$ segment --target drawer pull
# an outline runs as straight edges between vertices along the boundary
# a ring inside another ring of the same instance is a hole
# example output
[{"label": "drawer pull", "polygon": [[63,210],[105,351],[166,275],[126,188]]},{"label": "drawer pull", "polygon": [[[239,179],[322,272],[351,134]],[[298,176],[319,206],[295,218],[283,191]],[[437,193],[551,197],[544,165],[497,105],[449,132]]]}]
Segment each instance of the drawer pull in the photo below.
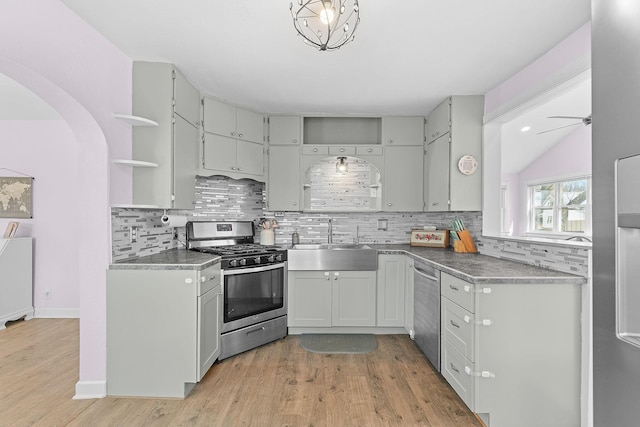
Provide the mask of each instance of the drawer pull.
[{"label": "drawer pull", "polygon": [[459,291],[459,288],[455,286],[450,284],[449,286],[451,290],[458,291]]},{"label": "drawer pull", "polygon": [[258,332],[265,331],[265,327],[263,325],[262,327],[246,332],[246,335],[248,335],[252,333]]},{"label": "drawer pull", "polygon": [[460,372],[452,362],[450,362],[450,366],[452,370],[459,374]]},{"label": "drawer pull", "polygon": [[452,320],[450,320],[450,323],[453,327],[460,328],[460,325],[459,325]]}]

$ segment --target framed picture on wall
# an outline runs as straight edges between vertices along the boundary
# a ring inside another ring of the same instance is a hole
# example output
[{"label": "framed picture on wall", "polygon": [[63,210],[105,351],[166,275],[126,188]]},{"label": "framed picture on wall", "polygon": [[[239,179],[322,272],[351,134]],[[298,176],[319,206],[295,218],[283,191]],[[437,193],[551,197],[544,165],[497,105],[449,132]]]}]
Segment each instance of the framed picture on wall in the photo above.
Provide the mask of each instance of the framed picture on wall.
[{"label": "framed picture on wall", "polygon": [[0,218],[32,218],[32,191],[33,177],[0,177]]}]

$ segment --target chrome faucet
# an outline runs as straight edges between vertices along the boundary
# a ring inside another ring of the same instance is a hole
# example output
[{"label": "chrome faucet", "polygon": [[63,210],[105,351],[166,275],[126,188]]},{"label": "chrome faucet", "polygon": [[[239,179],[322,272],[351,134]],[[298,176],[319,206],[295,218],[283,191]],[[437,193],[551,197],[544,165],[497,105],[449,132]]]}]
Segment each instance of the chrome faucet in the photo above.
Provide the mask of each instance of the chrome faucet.
[{"label": "chrome faucet", "polygon": [[329,218],[328,221],[328,244],[332,244],[332,235],[333,231],[332,222],[332,218]]},{"label": "chrome faucet", "polygon": [[356,229],[355,242],[353,243],[358,244],[359,244],[359,225],[356,225]]}]

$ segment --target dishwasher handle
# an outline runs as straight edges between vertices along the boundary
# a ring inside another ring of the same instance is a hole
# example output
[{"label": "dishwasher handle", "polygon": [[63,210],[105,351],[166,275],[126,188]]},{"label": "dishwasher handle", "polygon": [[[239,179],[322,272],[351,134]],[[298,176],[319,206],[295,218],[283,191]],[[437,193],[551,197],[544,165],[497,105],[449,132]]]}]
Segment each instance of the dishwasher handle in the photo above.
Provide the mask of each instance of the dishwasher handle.
[{"label": "dishwasher handle", "polygon": [[413,268],[414,272],[430,280],[438,282],[439,280],[439,278],[435,276],[428,274],[417,268],[416,268],[414,264]]}]

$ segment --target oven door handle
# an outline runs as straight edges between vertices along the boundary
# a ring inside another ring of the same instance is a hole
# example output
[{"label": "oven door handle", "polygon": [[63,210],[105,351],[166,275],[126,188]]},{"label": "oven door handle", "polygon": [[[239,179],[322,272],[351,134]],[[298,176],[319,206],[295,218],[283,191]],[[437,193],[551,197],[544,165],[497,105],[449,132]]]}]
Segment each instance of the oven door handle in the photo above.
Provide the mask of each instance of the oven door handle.
[{"label": "oven door handle", "polygon": [[242,274],[247,274],[251,273],[268,271],[277,269],[284,268],[285,263],[281,263],[275,264],[268,265],[249,268],[244,268],[226,269],[222,271],[223,275],[226,276]]}]

